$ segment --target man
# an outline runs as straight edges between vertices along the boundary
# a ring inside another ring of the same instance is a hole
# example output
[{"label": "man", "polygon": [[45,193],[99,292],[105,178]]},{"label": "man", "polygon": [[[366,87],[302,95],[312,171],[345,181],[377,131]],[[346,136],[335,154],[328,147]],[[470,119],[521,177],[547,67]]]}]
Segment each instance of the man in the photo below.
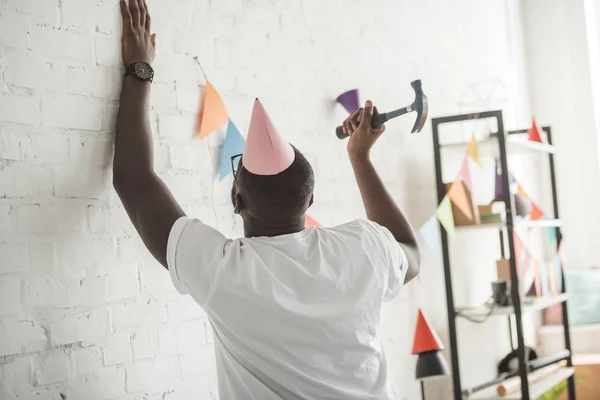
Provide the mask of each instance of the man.
[{"label": "man", "polygon": [[232,191],[233,210],[243,218],[245,238],[231,240],[198,220],[188,218],[153,169],[153,149],[148,113],[155,39],[150,30],[150,17],[144,0],[122,0],[123,30],[123,56],[127,71],[123,83],[115,138],[114,185],[134,225],[151,253],[169,272],[177,289],[192,296],[207,313],[214,332],[220,398],[228,399],[398,399],[378,333],[382,302],[394,298],[402,285],[416,276],[419,266],[419,254],[413,230],[384,187],[370,160],[370,149],[384,131],[384,127],[370,128],[374,111],[371,101],[344,121],[344,130],[349,134],[348,151],[369,220],[359,220],[334,228],[305,228],[305,212],[312,203],[314,180],[312,168],[301,153],[282,139],[258,100],[255,104],[244,154],[231,162],[237,162]]}]

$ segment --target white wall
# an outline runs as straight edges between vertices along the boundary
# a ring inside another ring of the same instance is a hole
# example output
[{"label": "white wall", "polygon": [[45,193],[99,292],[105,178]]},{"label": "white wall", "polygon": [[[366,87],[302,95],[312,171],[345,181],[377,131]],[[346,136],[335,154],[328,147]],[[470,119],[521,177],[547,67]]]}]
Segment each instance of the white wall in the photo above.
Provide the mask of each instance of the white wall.
[{"label": "white wall", "polygon": [[[206,399],[216,397],[216,380],[207,318],[190,300],[175,293],[167,274],[150,257],[133,230],[110,184],[111,149],[120,78],[118,2],[114,1],[54,0],[0,0],[0,378],[0,398],[59,399],[62,393],[69,399]],[[218,184],[214,179],[222,132],[203,142],[192,141],[191,133],[203,81],[191,57],[198,54],[210,79],[222,94],[233,120],[243,132],[247,128],[253,98],[259,95],[280,130],[309,157],[317,173],[316,202],[310,214],[327,226],[363,215],[343,144],[332,133],[345,114],[331,102],[342,90],[357,87],[384,109],[405,105],[412,97],[409,80],[422,77],[433,117],[480,108],[505,108],[509,126],[525,126],[530,119],[518,0],[397,1],[318,1],[288,2],[237,0],[220,1],[150,0],[158,44],[152,118],[157,148],[156,167],[189,213],[232,235],[240,235],[240,221],[232,214],[228,196],[230,179]],[[413,122],[409,118],[391,123],[374,156],[389,188],[416,225],[432,215],[436,204],[430,126],[419,137],[406,135]],[[418,282],[411,284],[384,312],[385,340],[397,384],[406,399],[419,399],[418,385],[414,381],[414,357],[410,355],[417,307],[421,307],[447,344],[442,266],[427,259]],[[490,362],[465,358],[463,375],[468,382],[491,378],[499,350],[490,352],[488,336],[472,341],[462,331],[467,355],[490,355]],[[475,86],[485,93],[489,82],[499,82],[505,91],[484,104],[463,101],[465,93]],[[432,398],[444,399],[448,381],[430,389]],[[458,271],[454,282],[471,285],[468,274]]]},{"label": "white wall", "polygon": [[563,233],[567,241],[568,264],[572,267],[587,267],[599,264],[600,249],[597,245],[598,237],[596,226],[600,223],[600,210],[597,206],[597,200],[600,196],[600,178],[597,125],[594,105],[593,88],[599,81],[592,81],[584,0],[526,0],[525,4],[525,35],[527,43],[527,61],[530,79],[532,108],[540,124],[553,126],[553,139],[557,147],[557,179],[561,217],[564,221]]}]

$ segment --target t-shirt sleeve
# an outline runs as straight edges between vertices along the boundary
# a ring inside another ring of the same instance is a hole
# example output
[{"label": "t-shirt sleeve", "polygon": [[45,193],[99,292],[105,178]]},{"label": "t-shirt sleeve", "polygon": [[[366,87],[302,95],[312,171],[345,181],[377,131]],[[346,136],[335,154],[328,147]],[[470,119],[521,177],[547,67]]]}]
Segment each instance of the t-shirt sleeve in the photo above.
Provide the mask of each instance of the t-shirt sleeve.
[{"label": "t-shirt sleeve", "polygon": [[218,231],[196,219],[181,217],[174,224],[169,235],[167,247],[167,263],[170,275],[174,285],[178,292],[182,294],[190,294],[202,307],[207,302],[215,284],[218,273],[223,264],[226,246],[230,241]]},{"label": "t-shirt sleeve", "polygon": [[395,298],[403,284],[408,267],[408,263],[405,252],[388,229],[376,223],[371,222],[371,226],[375,229],[378,238],[382,247],[383,261],[387,268],[387,285],[384,297],[384,301],[390,301]]}]

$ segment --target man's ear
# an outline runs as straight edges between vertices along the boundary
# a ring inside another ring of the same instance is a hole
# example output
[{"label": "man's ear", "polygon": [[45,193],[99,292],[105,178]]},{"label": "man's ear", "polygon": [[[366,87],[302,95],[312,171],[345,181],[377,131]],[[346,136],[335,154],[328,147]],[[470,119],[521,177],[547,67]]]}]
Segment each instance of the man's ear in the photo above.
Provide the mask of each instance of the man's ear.
[{"label": "man's ear", "polygon": [[240,214],[244,208],[244,203],[242,197],[239,193],[236,193],[234,197],[234,203],[235,201],[234,208],[234,213],[236,214]]},{"label": "man's ear", "polygon": [[310,198],[308,207],[310,208],[314,202],[314,194],[315,193],[311,194],[311,198]]}]

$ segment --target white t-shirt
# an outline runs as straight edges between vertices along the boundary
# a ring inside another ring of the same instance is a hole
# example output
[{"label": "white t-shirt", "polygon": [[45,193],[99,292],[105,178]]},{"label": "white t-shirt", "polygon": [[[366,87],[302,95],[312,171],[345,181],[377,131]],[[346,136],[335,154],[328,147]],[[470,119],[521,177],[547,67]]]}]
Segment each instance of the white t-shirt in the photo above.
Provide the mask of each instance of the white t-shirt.
[{"label": "white t-shirt", "polygon": [[213,327],[220,398],[224,400],[269,399],[398,399],[380,340],[380,316],[382,303],[394,297],[401,288],[408,265],[404,252],[387,229],[367,220],[357,220],[335,228],[309,228],[297,233],[271,237],[228,239],[216,230],[195,219],[181,217],[173,226],[168,241],[167,262],[174,285],[181,294],[190,294],[206,312]]}]

